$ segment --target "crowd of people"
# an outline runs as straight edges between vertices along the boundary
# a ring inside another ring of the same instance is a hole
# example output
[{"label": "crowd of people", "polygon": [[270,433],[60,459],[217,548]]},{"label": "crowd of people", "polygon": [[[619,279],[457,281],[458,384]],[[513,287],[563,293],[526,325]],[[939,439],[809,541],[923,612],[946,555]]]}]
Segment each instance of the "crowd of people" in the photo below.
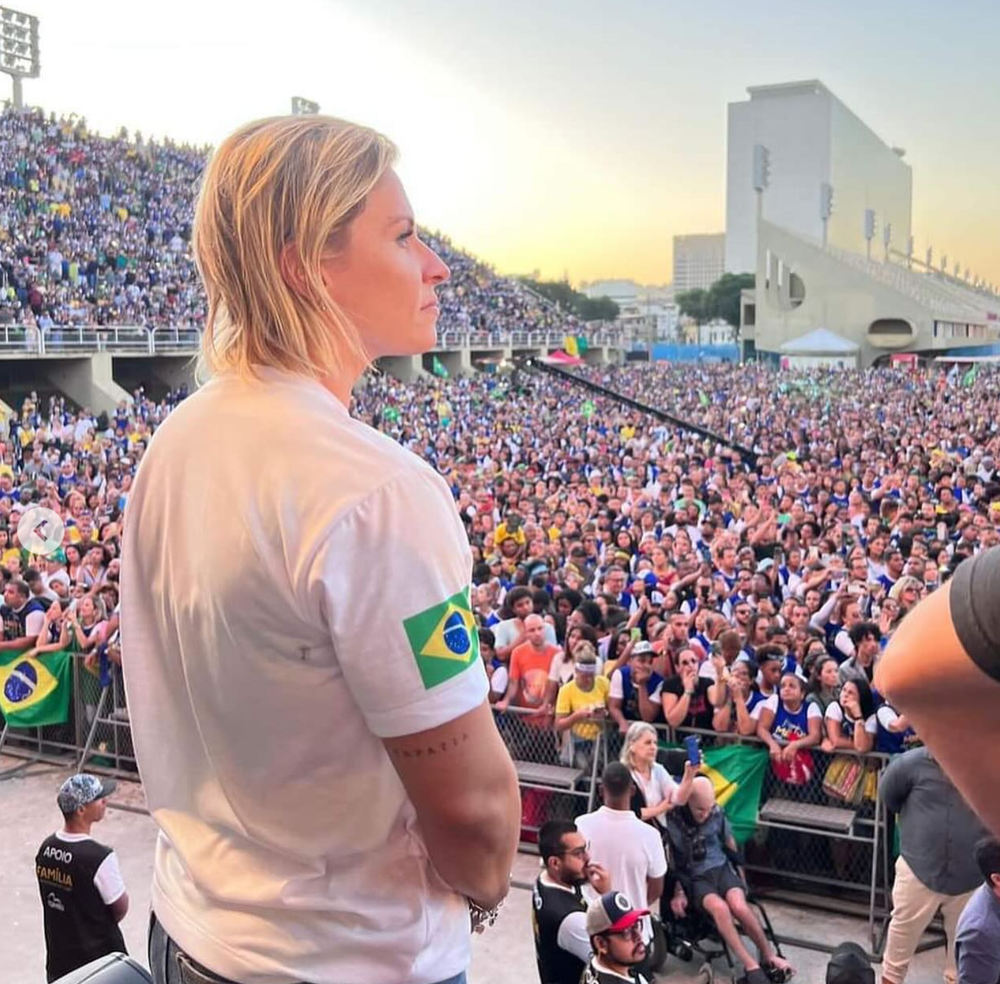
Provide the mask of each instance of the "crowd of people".
[{"label": "crowd of people", "polygon": [[[586,753],[597,717],[607,715],[624,731],[633,719],[761,737],[787,782],[809,770],[810,749],[899,752],[917,742],[914,732],[874,689],[874,667],[900,621],[923,596],[940,585],[962,560],[999,541],[1000,502],[995,415],[1000,399],[1000,376],[982,372],[968,388],[935,370],[781,374],[756,366],[652,366],[589,369],[587,378],[718,433],[719,442],[685,432],[566,382],[526,371],[451,381],[423,380],[409,385],[374,377],[357,396],[355,412],[431,462],[449,481],[474,551],[476,607],[499,706],[518,705],[559,733],[569,729]],[[730,443],[754,450],[754,460],[729,450]],[[534,614],[546,631],[532,631]]]},{"label": "crowd of people", "polygon": [[[0,114],[0,324],[55,331],[87,326],[200,328],[206,312],[205,298],[190,248],[196,193],[209,149],[144,138],[141,133],[105,137],[91,131],[85,118],[48,116],[39,109],[19,111],[9,107]],[[449,265],[452,277],[439,293],[439,332],[486,332],[498,341],[513,331],[549,330],[576,333],[580,327],[576,319],[517,280],[500,277],[487,265],[456,248],[446,236],[428,233],[425,238]]]}]

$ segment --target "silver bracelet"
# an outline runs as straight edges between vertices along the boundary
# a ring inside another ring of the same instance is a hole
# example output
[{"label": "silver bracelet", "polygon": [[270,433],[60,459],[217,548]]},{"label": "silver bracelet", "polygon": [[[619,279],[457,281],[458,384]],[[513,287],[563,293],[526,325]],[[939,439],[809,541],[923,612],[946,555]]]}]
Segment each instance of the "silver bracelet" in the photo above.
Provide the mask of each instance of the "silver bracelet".
[{"label": "silver bracelet", "polygon": [[501,899],[494,907],[487,909],[481,906],[472,899],[467,897],[466,899],[469,909],[473,932],[480,927],[491,927],[495,924],[499,911],[505,899]]}]

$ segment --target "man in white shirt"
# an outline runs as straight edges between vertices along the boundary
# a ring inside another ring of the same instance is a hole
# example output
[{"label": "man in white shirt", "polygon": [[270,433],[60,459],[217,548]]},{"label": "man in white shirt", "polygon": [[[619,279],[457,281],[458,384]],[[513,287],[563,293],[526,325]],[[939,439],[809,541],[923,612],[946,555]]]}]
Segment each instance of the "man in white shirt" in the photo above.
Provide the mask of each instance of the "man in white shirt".
[{"label": "man in white shirt", "polygon": [[[662,839],[655,828],[640,820],[631,809],[633,786],[632,776],[626,766],[619,762],[612,762],[605,768],[602,778],[603,807],[576,819],[577,828],[589,843],[591,858],[608,872],[611,886],[643,908],[653,908],[662,893],[667,864]],[[651,935],[647,919],[644,926],[647,940]]]}]

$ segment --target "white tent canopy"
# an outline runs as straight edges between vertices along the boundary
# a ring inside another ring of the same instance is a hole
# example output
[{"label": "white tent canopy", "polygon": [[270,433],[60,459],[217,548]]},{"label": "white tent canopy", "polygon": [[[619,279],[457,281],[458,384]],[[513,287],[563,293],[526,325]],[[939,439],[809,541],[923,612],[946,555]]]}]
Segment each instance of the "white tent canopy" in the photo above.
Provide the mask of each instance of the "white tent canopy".
[{"label": "white tent canopy", "polygon": [[780,346],[780,352],[785,354],[827,356],[831,357],[856,355],[859,351],[858,345],[826,328],[818,328],[801,336],[787,341]]}]

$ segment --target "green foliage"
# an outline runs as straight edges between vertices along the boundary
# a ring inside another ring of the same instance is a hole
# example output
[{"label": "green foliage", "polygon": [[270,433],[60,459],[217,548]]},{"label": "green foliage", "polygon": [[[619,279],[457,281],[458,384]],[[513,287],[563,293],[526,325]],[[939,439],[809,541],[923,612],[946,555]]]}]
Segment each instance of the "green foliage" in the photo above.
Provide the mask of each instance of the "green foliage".
[{"label": "green foliage", "polygon": [[613,321],[620,313],[619,305],[606,296],[593,299],[574,289],[566,281],[538,281],[527,278],[521,278],[526,285],[544,297],[560,306],[565,311],[573,314],[585,322],[598,320]]},{"label": "green foliage", "polygon": [[740,293],[742,289],[753,288],[755,281],[754,274],[736,274],[726,273],[706,291],[699,289],[683,292],[677,295],[676,302],[682,314],[691,318],[701,324],[720,319],[735,327],[739,326],[740,303]]}]

